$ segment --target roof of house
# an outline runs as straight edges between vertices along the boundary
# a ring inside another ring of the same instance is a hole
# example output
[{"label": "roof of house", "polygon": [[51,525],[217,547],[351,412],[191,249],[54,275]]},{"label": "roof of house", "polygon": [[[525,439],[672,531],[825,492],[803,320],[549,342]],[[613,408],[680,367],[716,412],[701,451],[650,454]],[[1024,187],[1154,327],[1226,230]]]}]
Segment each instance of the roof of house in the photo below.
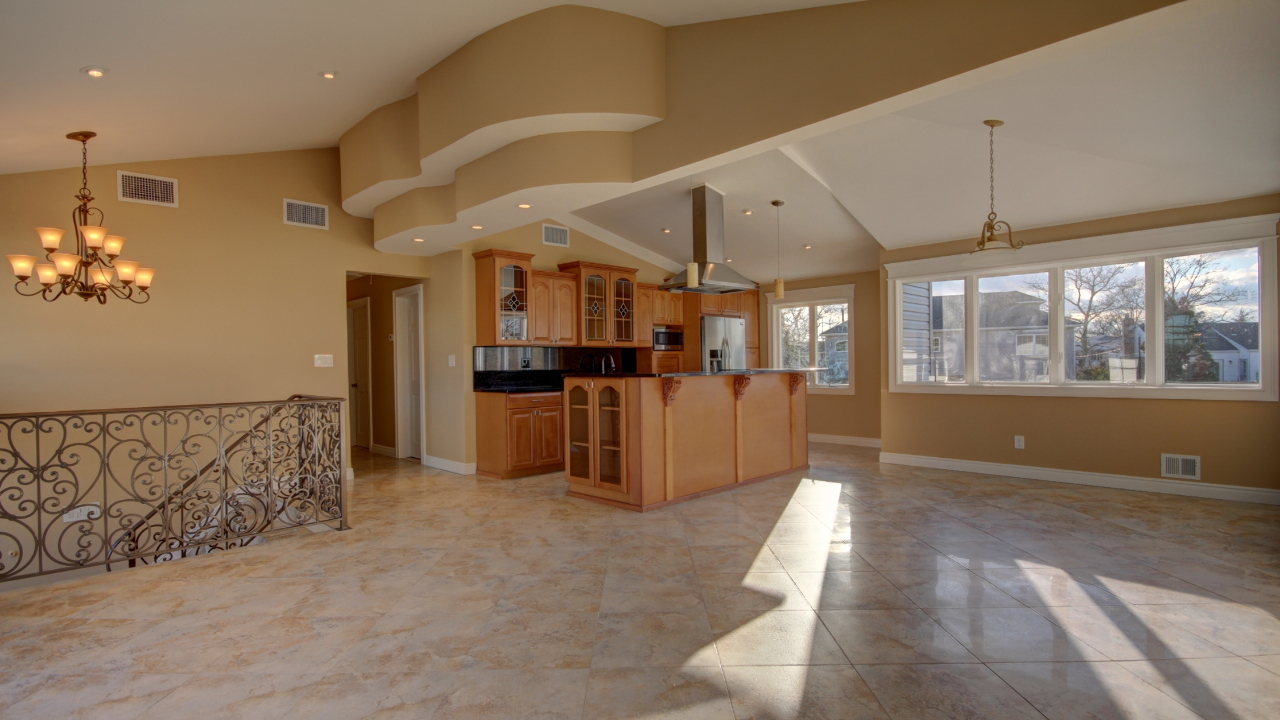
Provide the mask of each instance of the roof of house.
[{"label": "roof of house", "polygon": [[848,335],[848,323],[847,321],[834,326],[820,334],[821,336],[834,335]]},{"label": "roof of house", "polygon": [[1202,338],[1209,351],[1228,351],[1235,350],[1237,344],[1251,351],[1259,350],[1259,322],[1210,322],[1203,324]]},{"label": "roof of house", "polygon": [[[1045,301],[1040,297],[1017,291],[983,292],[979,300],[980,328],[1049,328],[1049,314],[1044,307]],[[958,328],[963,326],[964,295],[949,295],[932,297],[932,329]]]}]

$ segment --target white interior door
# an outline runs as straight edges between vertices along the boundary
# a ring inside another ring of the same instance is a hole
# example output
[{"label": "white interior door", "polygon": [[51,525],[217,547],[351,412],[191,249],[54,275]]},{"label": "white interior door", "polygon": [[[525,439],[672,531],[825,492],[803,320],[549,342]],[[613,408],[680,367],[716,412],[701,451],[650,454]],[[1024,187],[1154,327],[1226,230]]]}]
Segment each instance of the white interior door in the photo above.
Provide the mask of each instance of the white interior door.
[{"label": "white interior door", "polygon": [[368,300],[353,301],[348,308],[348,374],[349,374],[353,445],[363,447],[367,449],[371,447],[371,429],[370,324]]},{"label": "white interior door", "polygon": [[397,415],[398,456],[422,459],[423,453],[423,408],[420,300],[421,292],[420,288],[398,291],[395,300],[396,346],[395,350],[397,391],[396,405]]},{"label": "white interior door", "polygon": [[408,439],[409,457],[422,458],[421,440],[422,436],[421,417],[422,410],[420,326],[418,298],[415,296],[408,298],[407,327],[408,346],[407,350],[409,371],[408,396],[411,434]]}]

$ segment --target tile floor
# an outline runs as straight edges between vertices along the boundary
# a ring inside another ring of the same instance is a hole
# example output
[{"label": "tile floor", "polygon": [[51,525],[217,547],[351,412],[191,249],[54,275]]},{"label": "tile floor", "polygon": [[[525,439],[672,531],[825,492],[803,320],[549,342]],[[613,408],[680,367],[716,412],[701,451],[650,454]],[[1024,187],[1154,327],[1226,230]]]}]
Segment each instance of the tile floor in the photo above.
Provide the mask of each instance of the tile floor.
[{"label": "tile floor", "polygon": [[342,718],[627,718],[786,719],[797,718],[1278,718],[1280,702],[1280,508],[880,465],[870,450],[815,445],[812,470],[643,515],[567,498],[559,475],[504,482],[462,477],[368,454],[358,457],[352,531],[299,535],[228,553],[0,593],[0,718]]}]

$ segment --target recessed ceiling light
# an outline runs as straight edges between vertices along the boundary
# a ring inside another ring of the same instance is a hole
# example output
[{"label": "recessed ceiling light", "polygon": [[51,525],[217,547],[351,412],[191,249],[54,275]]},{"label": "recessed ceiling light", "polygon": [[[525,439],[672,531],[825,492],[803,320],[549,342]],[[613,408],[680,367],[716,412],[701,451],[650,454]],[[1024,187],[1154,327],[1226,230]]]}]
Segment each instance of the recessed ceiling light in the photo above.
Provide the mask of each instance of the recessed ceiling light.
[{"label": "recessed ceiling light", "polygon": [[416,242],[420,242],[418,243],[424,242],[424,239],[422,238],[414,238],[413,241]]},{"label": "recessed ceiling light", "polygon": [[319,72],[320,77],[327,80],[332,80],[336,78],[337,74],[336,72],[329,71]]},{"label": "recessed ceiling light", "polygon": [[532,208],[530,204],[518,204],[517,207],[521,209],[528,209]]},{"label": "recessed ceiling light", "polygon": [[667,228],[662,228],[662,232],[667,234],[671,233],[671,229]]},{"label": "recessed ceiling light", "polygon": [[103,77],[110,69],[99,66],[88,66],[80,69],[80,72],[95,78]]},{"label": "recessed ceiling light", "polygon": [[753,210],[749,209],[744,209],[742,212],[743,214],[748,216],[753,215]]},{"label": "recessed ceiling light", "polygon": [[812,249],[812,246],[810,245],[806,245],[805,244],[804,249],[809,250],[807,249]]},{"label": "recessed ceiling light", "polygon": [[727,263],[731,263],[732,261],[732,259],[731,258],[727,258],[726,261]]},{"label": "recessed ceiling light", "polygon": [[471,226],[473,230],[479,230],[483,229],[483,226],[479,225],[475,225]]}]

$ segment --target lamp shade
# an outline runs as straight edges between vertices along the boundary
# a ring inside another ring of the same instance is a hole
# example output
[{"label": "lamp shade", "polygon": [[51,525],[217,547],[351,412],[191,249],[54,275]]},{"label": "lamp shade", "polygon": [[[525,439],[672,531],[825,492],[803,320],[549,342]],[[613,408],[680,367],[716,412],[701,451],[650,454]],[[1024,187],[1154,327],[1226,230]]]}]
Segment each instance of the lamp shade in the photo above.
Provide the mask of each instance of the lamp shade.
[{"label": "lamp shade", "polygon": [[149,268],[140,268],[136,271],[135,280],[136,284],[142,289],[146,289],[150,287],[156,270]]},{"label": "lamp shade", "polygon": [[81,236],[83,237],[87,247],[97,249],[102,247],[107,233],[107,229],[97,226],[78,226]]},{"label": "lamp shade", "polygon": [[35,228],[41,240],[42,245],[46,251],[51,252],[57,251],[64,233],[63,229],[44,227]]},{"label": "lamp shade", "polygon": [[785,293],[785,286],[783,278],[776,278],[774,288],[775,299],[784,299]]},{"label": "lamp shade", "polygon": [[81,259],[79,255],[67,253],[54,253],[49,256],[55,263],[58,275],[65,277],[72,277],[75,273]]},{"label": "lamp shade", "polygon": [[42,285],[49,286],[57,282],[58,276],[56,266],[49,264],[39,264],[34,267],[39,281]]},{"label": "lamp shade", "polygon": [[112,277],[114,271],[110,268],[92,268],[88,271],[94,285],[111,285]]},{"label": "lamp shade", "polygon": [[120,261],[116,260],[114,264],[118,278],[123,284],[128,285],[134,282],[139,263],[132,261]]},{"label": "lamp shade", "polygon": [[109,257],[114,258],[120,255],[123,247],[127,239],[120,236],[108,235],[104,238],[103,247],[105,252]]},{"label": "lamp shade", "polygon": [[11,264],[15,276],[24,280],[28,278],[32,275],[33,268],[38,259],[35,256],[21,255],[6,255]]},{"label": "lamp shade", "polygon": [[699,273],[698,263],[694,262],[687,263],[686,270],[687,288],[698,288],[700,280]]}]

